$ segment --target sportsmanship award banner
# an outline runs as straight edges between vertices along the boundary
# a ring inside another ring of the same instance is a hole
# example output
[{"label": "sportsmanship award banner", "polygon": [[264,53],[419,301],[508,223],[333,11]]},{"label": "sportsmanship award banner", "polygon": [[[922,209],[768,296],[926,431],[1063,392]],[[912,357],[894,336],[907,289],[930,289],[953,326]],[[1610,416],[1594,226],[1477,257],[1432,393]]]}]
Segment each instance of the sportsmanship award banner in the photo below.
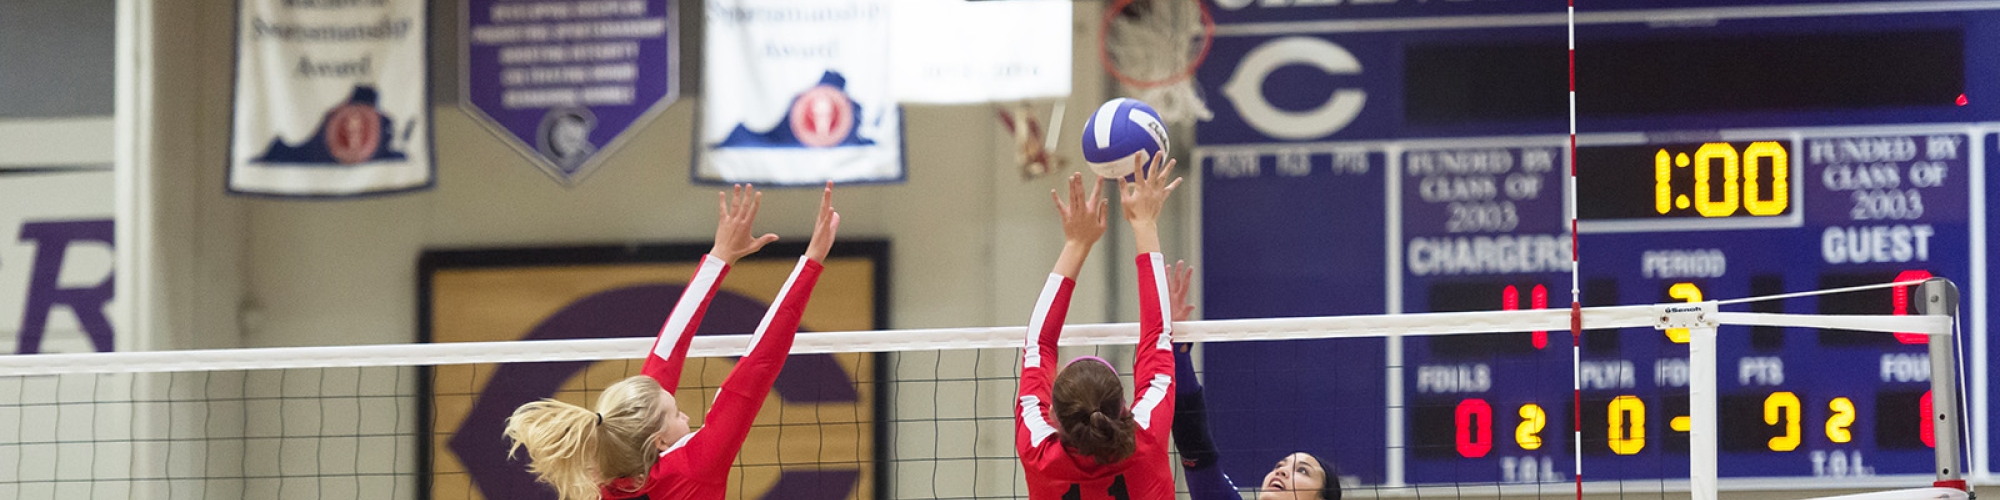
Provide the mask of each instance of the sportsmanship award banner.
[{"label": "sportsmanship award banner", "polygon": [[707,3],[703,112],[694,180],[711,183],[751,182],[784,185],[807,185],[827,182],[891,182],[903,180],[901,119],[889,86],[891,21],[888,0],[713,0]]},{"label": "sportsmanship award banner", "polygon": [[671,0],[553,0],[530,2],[503,0],[466,0],[463,12],[467,34],[462,43],[461,82],[466,105],[489,129],[566,186],[582,179],[626,139],[632,125],[649,122],[678,97],[676,14]]},{"label": "sportsmanship award banner", "polygon": [[236,193],[284,196],[339,196],[369,194],[429,188],[434,181],[430,115],[427,101],[425,3],[420,0],[239,0],[229,191]]}]

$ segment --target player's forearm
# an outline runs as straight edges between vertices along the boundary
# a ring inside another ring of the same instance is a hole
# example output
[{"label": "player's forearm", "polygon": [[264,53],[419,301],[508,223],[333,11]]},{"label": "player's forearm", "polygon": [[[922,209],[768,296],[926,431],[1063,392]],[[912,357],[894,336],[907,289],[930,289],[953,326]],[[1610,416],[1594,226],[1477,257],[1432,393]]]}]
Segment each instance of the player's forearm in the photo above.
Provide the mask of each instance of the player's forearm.
[{"label": "player's forearm", "polygon": [[1053,361],[1074,288],[1074,280],[1055,272],[1045,282],[1042,293],[1038,297],[1029,321],[1027,351],[1024,361],[1024,370],[1037,369],[1047,369]]},{"label": "player's forearm", "polygon": [[731,268],[727,260],[708,254],[699,263],[696,271],[673,308],[657,337],[651,353],[641,371],[657,380],[670,392],[675,391],[688,348],[708,305],[714,296],[719,283]]},{"label": "player's forearm", "polygon": [[[739,363],[739,371],[742,364],[774,361],[781,363],[789,353],[792,337],[796,334],[803,314],[823,267],[820,263],[807,258],[801,258],[795,269],[781,289],[778,303],[769,309],[753,335],[750,351]],[[775,372],[769,376],[775,379]]]},{"label": "player's forearm", "polygon": [[1135,249],[1138,254],[1155,253],[1162,251],[1158,233],[1158,224],[1156,219],[1140,219],[1130,221],[1135,241]]},{"label": "player's forearm", "polygon": [[1171,340],[1167,277],[1163,257],[1157,252],[1142,252],[1135,259],[1140,310],[1139,322],[1141,330],[1140,356],[1156,355],[1162,362],[1171,363]]},{"label": "player's forearm", "polygon": [[1066,241],[1051,273],[1056,274],[1072,280],[1076,279],[1093,246],[1093,242],[1083,241]]}]

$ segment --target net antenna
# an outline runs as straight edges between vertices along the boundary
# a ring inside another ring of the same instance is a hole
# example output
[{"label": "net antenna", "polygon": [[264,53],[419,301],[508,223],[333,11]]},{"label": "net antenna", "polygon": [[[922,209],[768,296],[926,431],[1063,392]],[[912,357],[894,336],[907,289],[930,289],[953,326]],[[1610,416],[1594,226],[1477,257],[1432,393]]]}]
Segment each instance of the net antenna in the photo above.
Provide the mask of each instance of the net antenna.
[{"label": "net antenna", "polygon": [[1215,26],[1206,3],[1200,0],[1117,0],[1106,10],[1099,34],[1098,45],[1101,62],[1108,72],[1118,80],[1126,93],[1151,105],[1168,123],[1183,124],[1209,120],[1213,116],[1192,80],[1195,71],[1204,61],[1212,44]]}]

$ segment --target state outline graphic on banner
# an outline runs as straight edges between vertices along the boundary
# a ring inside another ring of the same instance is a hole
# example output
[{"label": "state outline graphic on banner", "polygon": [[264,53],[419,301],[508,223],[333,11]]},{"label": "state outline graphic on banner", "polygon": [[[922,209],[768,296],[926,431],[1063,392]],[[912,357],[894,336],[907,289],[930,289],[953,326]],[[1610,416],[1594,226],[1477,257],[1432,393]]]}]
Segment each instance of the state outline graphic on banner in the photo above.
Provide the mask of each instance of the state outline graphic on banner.
[{"label": "state outline graphic on banner", "polygon": [[229,137],[230,157],[224,185],[231,195],[295,198],[341,198],[383,195],[429,189],[435,185],[435,155],[427,67],[429,63],[427,13],[422,2],[382,2],[328,6],[303,6],[277,0],[238,0],[235,13],[231,117]]},{"label": "state outline graphic on banner", "polygon": [[708,5],[701,110],[690,181],[697,184],[754,183],[779,186],[814,186],[828,181],[846,184],[903,182],[907,176],[900,105],[894,99],[891,53],[892,0],[824,0],[808,2],[769,0],[719,0]]}]

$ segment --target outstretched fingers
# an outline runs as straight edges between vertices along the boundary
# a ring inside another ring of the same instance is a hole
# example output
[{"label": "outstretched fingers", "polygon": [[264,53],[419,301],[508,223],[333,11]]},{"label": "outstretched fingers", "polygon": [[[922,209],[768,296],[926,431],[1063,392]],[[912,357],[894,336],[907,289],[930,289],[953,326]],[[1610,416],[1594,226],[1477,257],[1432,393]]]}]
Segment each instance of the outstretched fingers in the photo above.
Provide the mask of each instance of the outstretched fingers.
[{"label": "outstretched fingers", "polygon": [[839,215],[832,206],[832,184],[829,180],[823,191],[818,213],[816,214],[814,231],[807,248],[807,258],[819,262],[823,262],[829,251],[836,234],[839,223]]},{"label": "outstretched fingers", "polygon": [[1177,261],[1169,271],[1169,291],[1172,309],[1171,313],[1173,321],[1184,321],[1189,318],[1194,307],[1186,301],[1190,286],[1193,267],[1182,261]]},{"label": "outstretched fingers", "polygon": [[1070,177],[1068,185],[1069,195],[1069,207],[1085,207],[1084,191],[1082,188],[1082,177],[1081,173],[1073,173]]}]

